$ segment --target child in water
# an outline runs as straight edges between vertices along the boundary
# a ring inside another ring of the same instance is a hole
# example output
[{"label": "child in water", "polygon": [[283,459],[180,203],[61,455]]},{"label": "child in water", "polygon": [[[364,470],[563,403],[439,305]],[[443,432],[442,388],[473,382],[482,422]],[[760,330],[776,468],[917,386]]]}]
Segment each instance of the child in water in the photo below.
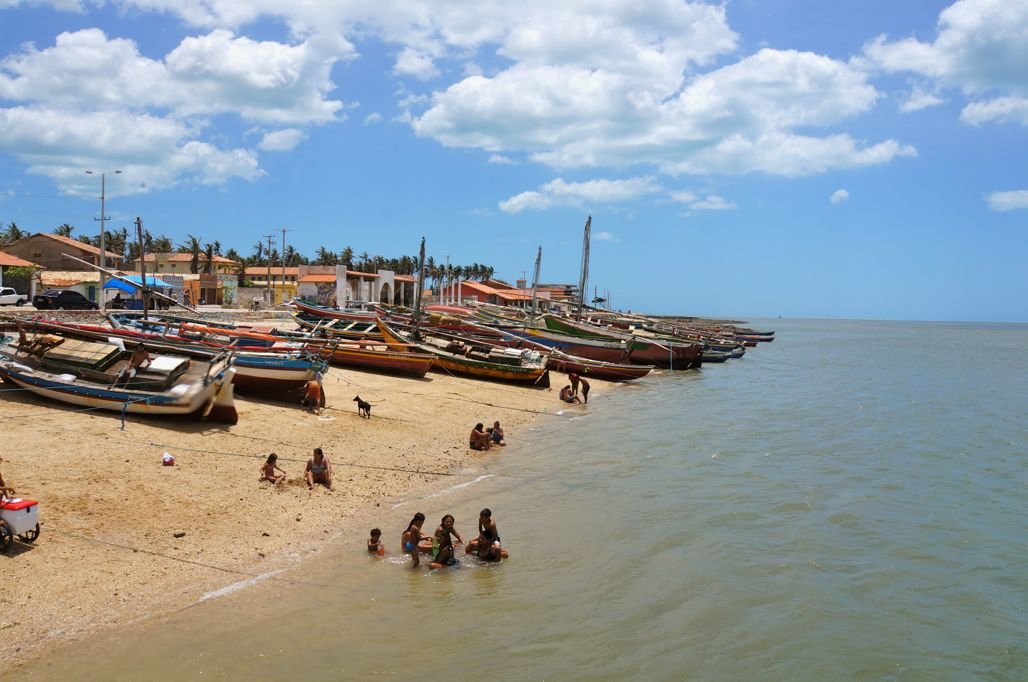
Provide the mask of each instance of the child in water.
[{"label": "child in water", "polygon": [[373,528],[370,532],[370,536],[367,542],[367,551],[370,553],[376,554],[380,556],[384,555],[385,551],[383,543],[381,541],[381,530],[378,528]]},{"label": "child in water", "polygon": [[261,467],[261,476],[258,481],[269,481],[274,484],[278,484],[286,478],[286,473],[281,469],[277,467],[277,453],[271,453],[268,457],[266,461]]},{"label": "child in water", "polygon": [[435,541],[433,545],[434,558],[429,567],[433,569],[454,565],[458,562],[454,556],[453,544],[451,536],[456,537],[458,542],[463,544],[463,540],[454,527],[454,517],[448,514],[442,517],[440,526],[435,530]]},{"label": "child in water", "polygon": [[403,551],[411,555],[412,561],[412,567],[418,567],[420,563],[419,553],[420,551],[418,546],[421,539],[421,529],[426,517],[423,513],[419,512],[414,515],[402,537]]}]

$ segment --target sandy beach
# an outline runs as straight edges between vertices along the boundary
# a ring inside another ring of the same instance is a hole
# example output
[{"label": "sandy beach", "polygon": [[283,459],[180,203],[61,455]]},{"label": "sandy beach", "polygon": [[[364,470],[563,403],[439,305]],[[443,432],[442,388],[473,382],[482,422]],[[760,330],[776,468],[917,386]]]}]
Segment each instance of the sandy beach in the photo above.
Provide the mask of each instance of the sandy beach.
[{"label": "sandy beach", "polygon": [[[552,375],[555,389],[532,389],[431,374],[423,381],[332,368],[324,381],[328,407],[320,417],[288,404],[237,398],[239,423],[234,426],[129,417],[123,429],[118,413],[81,412],[13,390],[3,395],[2,475],[22,496],[40,501],[41,536],[33,547],[16,542],[6,556],[0,555],[4,586],[0,599],[0,672],[74,638],[189,606],[211,590],[280,568],[294,567],[340,534],[367,534],[353,520],[399,499],[449,485],[471,458],[502,457],[516,453],[518,433],[529,421],[562,409],[556,397],[563,375]],[[334,465],[335,492],[318,485],[310,492],[300,476],[314,447],[322,447]],[[467,449],[467,434],[476,422],[490,423],[499,419],[512,445],[482,453]],[[278,486],[258,481],[258,468],[272,451],[289,478]],[[357,394],[373,404],[371,420],[359,418],[353,398]],[[174,455],[176,467],[161,466],[164,452]],[[606,390],[603,381],[593,381],[593,397]],[[403,529],[384,529],[388,538]]]}]

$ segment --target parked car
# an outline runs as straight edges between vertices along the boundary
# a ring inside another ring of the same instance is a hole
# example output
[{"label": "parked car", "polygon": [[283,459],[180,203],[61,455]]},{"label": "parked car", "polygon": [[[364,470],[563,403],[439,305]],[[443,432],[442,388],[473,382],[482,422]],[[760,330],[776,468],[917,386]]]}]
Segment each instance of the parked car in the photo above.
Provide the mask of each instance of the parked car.
[{"label": "parked car", "polygon": [[84,310],[98,310],[98,305],[87,298],[79,292],[72,290],[51,289],[45,291],[41,294],[34,296],[32,304],[36,309],[67,310],[79,309]]},{"label": "parked car", "polygon": [[22,305],[28,301],[28,296],[25,294],[20,294],[16,292],[16,290],[10,287],[0,287],[0,306],[14,305],[18,306]]}]

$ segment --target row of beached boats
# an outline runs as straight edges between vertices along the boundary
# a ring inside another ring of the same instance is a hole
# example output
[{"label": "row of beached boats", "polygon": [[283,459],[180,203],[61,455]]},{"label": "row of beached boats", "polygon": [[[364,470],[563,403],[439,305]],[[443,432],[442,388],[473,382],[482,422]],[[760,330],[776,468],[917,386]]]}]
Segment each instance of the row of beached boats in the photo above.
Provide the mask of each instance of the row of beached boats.
[{"label": "row of beached boats", "polygon": [[[618,316],[595,310],[582,321],[548,314],[535,319],[499,306],[429,306],[417,317],[408,309],[379,306],[371,310],[343,310],[294,300],[296,330],[284,330],[165,315],[155,316],[132,312],[109,314],[105,325],[53,319],[0,319],[0,377],[4,382],[54,400],[89,409],[105,409],[147,415],[177,415],[231,423],[238,419],[233,400],[234,391],[296,404],[309,380],[319,380],[332,366],[422,379],[431,371],[477,379],[540,387],[550,386],[550,370],[611,381],[629,381],[642,378],[656,368],[689,369],[743,355],[746,346],[773,339],[773,333],[701,325],[675,326],[639,316]],[[132,354],[142,343],[149,357],[140,364]]]}]

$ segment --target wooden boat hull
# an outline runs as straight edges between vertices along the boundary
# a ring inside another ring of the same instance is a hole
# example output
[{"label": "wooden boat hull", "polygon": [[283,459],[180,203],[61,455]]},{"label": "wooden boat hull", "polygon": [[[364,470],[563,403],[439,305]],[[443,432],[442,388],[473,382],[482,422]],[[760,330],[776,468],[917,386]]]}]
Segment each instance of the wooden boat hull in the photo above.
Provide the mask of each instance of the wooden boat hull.
[{"label": "wooden boat hull", "polygon": [[[549,374],[544,362],[538,366],[518,366],[480,360],[449,353],[429,345],[417,344],[421,351],[433,357],[432,369],[437,372],[485,380],[528,385],[539,387],[549,387]],[[380,329],[387,342],[397,344],[409,344],[408,340],[390,327],[387,323],[380,321]]]},{"label": "wooden boat hull", "polygon": [[335,365],[350,368],[418,378],[423,378],[434,365],[435,357],[419,353],[334,346],[325,346],[319,355]]},{"label": "wooden boat hull", "polygon": [[590,339],[569,336],[545,330],[528,328],[521,331],[507,329],[508,332],[518,336],[523,335],[533,341],[559,350],[567,354],[599,361],[615,363],[624,363],[628,356],[628,350],[624,344],[618,341]]},{"label": "wooden boat hull", "polygon": [[176,395],[172,390],[160,394],[131,390],[112,390],[62,377],[66,376],[37,371],[12,359],[0,360],[0,379],[41,397],[79,407],[153,416],[170,416],[189,417],[231,424],[238,423],[238,414],[234,405],[232,381],[235,369],[227,365],[204,386],[192,386]]},{"label": "wooden boat hull", "polygon": [[298,299],[293,299],[290,304],[303,313],[314,316],[333,319],[358,320],[374,321],[376,318],[376,313],[349,311],[308,303]]},{"label": "wooden boat hull", "polygon": [[547,360],[548,368],[552,370],[567,373],[575,373],[581,376],[609,381],[627,381],[639,379],[647,375],[652,370],[654,366],[608,363],[570,356],[555,350]]}]

